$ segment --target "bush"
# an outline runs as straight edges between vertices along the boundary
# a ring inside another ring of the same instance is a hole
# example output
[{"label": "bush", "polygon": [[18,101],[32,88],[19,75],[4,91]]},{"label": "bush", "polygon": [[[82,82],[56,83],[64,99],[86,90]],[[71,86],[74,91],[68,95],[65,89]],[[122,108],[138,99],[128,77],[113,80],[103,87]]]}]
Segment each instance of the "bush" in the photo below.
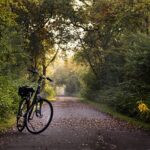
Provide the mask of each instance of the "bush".
[{"label": "bush", "polygon": [[42,96],[48,99],[51,99],[55,97],[56,95],[54,88],[50,85],[48,84],[50,83],[46,83],[44,89],[42,93]]},{"label": "bush", "polygon": [[80,83],[77,77],[77,75],[71,74],[70,75],[67,79],[66,82],[65,94],[68,95],[75,95],[79,93],[80,89]]},{"label": "bush", "polygon": [[[114,53],[115,47],[105,58],[105,64],[102,64],[101,71],[98,75],[98,77],[92,75],[90,71],[85,74],[83,80],[83,84],[82,95],[87,98],[91,100],[95,100],[101,102],[103,102],[113,107],[118,111],[124,114],[141,120],[146,122],[150,122],[150,111],[140,112],[138,109],[138,102],[142,100],[142,101],[150,110],[150,77],[149,79],[150,73],[150,39],[147,35],[141,34],[130,34],[122,39],[122,45],[115,50],[121,55]],[[122,64],[120,58],[122,58]]]},{"label": "bush", "polygon": [[15,113],[16,113],[19,100],[18,100],[19,98],[17,92],[18,88],[14,83],[14,82],[7,77],[1,76],[0,77],[0,109],[1,107],[0,112],[0,120],[6,119],[7,118],[11,115]]},{"label": "bush", "polygon": [[98,81],[97,80],[97,79],[93,73],[89,70],[88,72],[84,72],[82,76],[81,88],[80,92],[81,96],[82,96],[90,100],[94,100],[98,99],[99,92],[100,90],[100,86]]}]

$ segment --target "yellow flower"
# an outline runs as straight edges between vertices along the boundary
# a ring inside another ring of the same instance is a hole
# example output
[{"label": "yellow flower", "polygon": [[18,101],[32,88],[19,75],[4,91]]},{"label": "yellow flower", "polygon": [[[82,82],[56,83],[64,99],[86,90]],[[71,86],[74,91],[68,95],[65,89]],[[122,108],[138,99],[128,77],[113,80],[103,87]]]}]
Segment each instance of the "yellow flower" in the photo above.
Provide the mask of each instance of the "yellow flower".
[{"label": "yellow flower", "polygon": [[150,110],[145,103],[141,102],[138,106],[138,108],[141,113],[144,112],[148,112]]}]

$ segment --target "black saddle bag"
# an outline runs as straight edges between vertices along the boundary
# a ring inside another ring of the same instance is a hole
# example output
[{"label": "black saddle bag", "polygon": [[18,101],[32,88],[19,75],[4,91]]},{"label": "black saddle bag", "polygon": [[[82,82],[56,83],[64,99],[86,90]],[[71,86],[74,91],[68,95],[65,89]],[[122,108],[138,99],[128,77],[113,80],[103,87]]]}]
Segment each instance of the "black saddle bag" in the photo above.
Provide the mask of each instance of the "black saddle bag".
[{"label": "black saddle bag", "polygon": [[26,86],[21,86],[23,87],[19,87],[18,91],[18,95],[22,96],[20,97],[25,97],[32,96],[33,92],[34,94],[34,89],[32,87]]}]

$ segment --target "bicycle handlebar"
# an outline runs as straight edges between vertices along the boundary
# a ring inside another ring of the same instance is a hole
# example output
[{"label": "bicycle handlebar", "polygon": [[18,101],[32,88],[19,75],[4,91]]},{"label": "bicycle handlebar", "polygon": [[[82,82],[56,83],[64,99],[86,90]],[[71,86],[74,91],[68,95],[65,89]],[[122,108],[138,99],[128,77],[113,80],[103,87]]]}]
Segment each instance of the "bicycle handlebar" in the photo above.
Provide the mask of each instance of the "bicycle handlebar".
[{"label": "bicycle handlebar", "polygon": [[34,74],[38,74],[41,78],[46,79],[51,82],[53,82],[53,80],[51,78],[43,76],[40,76],[37,70],[28,69],[28,71],[33,73]]},{"label": "bicycle handlebar", "polygon": [[45,78],[51,82],[53,82],[53,80],[48,77]]}]

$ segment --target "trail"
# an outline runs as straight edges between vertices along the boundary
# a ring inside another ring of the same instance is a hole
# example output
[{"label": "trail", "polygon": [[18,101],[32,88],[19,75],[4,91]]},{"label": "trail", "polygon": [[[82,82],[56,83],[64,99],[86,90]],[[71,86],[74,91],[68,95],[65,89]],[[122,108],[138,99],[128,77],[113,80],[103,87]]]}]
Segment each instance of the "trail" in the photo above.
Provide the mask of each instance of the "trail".
[{"label": "trail", "polygon": [[0,135],[0,150],[150,150],[150,134],[135,128],[133,126],[129,125],[125,122],[115,119],[108,115],[97,110],[90,105],[79,102],[77,98],[69,97],[58,97],[56,102],[52,102],[54,109],[54,114],[52,122],[48,128],[42,133],[38,135],[33,135],[26,131],[26,130],[21,133],[19,133],[15,127],[7,133]]}]

